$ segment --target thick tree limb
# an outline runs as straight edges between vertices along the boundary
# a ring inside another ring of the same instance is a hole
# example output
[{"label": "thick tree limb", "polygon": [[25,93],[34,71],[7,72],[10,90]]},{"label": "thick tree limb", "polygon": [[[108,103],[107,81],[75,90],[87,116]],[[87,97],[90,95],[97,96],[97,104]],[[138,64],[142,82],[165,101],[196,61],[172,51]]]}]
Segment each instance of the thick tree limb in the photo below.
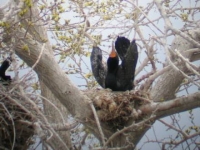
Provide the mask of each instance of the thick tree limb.
[{"label": "thick tree limb", "polygon": [[[41,100],[43,101],[43,105],[44,113],[47,118],[49,123],[48,125],[52,127],[58,134],[61,138],[64,143],[71,149],[72,145],[70,135],[70,131],[65,130],[65,131],[61,129],[66,129],[67,127],[66,123],[67,124],[70,124],[65,122],[67,122],[66,119],[67,118],[69,114],[67,110],[54,95],[48,87],[46,87],[44,83],[40,81],[41,95],[46,98]],[[65,150],[65,148],[60,146],[60,141],[54,136],[47,142],[55,149],[56,149],[59,147],[60,150]],[[56,108],[60,110],[58,110],[56,112]],[[61,130],[63,131],[58,131]],[[60,127],[59,125],[60,123]],[[53,110],[55,111],[52,111]]]},{"label": "thick tree limb", "polygon": [[[83,95],[81,91],[76,88],[67,77],[66,75],[61,69],[55,60],[53,56],[49,53],[47,49],[45,49],[43,54],[42,55],[40,60],[34,69],[38,75],[41,81],[45,82],[44,83],[60,101],[68,110],[72,115],[77,117],[80,118],[86,118],[92,114],[92,112],[89,106],[88,99],[88,98]],[[25,32],[21,30],[18,34],[18,38],[22,39],[21,40],[16,47],[16,52],[19,57],[27,63],[30,67],[33,66],[38,58],[42,44],[41,44],[30,39],[32,37],[26,38],[23,37]],[[29,49],[29,51],[24,51],[23,48],[22,48],[24,44],[28,45]]]},{"label": "thick tree limb", "polygon": [[188,95],[188,96],[181,97],[168,101],[161,102],[149,104],[142,106],[139,109],[143,112],[141,113],[148,114],[152,114],[156,115],[156,119],[167,116],[177,113],[189,110],[200,107],[200,92],[196,92],[196,93]]}]

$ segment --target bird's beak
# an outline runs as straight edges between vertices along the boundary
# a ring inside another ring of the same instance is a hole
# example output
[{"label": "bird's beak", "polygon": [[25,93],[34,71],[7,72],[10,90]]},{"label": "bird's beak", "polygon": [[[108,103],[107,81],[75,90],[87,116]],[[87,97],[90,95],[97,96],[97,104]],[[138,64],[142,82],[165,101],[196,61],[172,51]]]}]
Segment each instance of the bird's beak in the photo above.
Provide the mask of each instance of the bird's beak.
[{"label": "bird's beak", "polygon": [[109,56],[110,57],[112,58],[117,57],[117,54],[115,50],[114,43],[113,41],[112,43],[112,50]]}]

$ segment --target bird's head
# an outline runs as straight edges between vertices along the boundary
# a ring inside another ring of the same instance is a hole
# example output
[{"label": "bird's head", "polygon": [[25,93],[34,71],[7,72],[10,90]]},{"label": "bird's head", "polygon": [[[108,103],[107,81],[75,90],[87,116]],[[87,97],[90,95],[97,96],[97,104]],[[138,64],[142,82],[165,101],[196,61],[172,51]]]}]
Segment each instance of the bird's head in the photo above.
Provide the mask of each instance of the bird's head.
[{"label": "bird's head", "polygon": [[107,60],[108,73],[110,71],[111,72],[115,72],[117,70],[118,66],[119,60],[117,52],[116,52],[114,47],[114,43],[112,43],[112,50],[110,54],[109,53],[109,58]]},{"label": "bird's head", "polygon": [[112,41],[112,49],[110,54],[109,55],[110,58],[113,58],[118,57],[117,52],[115,50],[114,43]]}]

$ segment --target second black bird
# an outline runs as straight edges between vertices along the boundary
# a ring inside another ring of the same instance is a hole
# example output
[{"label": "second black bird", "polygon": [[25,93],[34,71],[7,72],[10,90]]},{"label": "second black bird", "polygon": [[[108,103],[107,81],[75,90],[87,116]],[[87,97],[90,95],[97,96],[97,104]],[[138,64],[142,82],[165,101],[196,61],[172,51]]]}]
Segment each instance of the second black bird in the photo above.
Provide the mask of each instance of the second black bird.
[{"label": "second black bird", "polygon": [[8,57],[7,59],[3,61],[2,65],[0,67],[0,80],[3,81],[11,81],[11,77],[6,75],[5,74],[6,70],[9,68],[10,64],[10,60]]}]

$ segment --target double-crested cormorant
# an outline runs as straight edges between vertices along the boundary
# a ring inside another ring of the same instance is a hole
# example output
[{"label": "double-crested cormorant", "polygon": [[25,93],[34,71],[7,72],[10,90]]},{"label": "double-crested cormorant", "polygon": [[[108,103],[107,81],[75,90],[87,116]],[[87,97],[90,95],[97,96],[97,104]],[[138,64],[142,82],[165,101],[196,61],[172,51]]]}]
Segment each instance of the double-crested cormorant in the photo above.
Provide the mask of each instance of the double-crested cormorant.
[{"label": "double-crested cormorant", "polygon": [[11,81],[11,77],[10,76],[6,76],[5,73],[8,68],[10,65],[10,58],[7,58],[7,59],[3,61],[2,65],[0,67],[0,80],[5,81]]},{"label": "double-crested cormorant", "polygon": [[[95,78],[100,85],[104,88],[109,88],[113,90],[114,91],[121,91],[132,90],[134,86],[133,85],[134,78],[136,65],[137,64],[138,54],[137,46],[134,39],[131,43],[127,38],[123,37],[118,37],[115,43],[115,47],[116,51],[114,49],[114,45],[107,61],[107,68],[103,65],[102,58],[102,53],[99,47],[93,47],[93,49],[91,57],[91,64],[93,73]],[[122,62],[118,66],[119,61],[118,54]]]},{"label": "double-crested cormorant", "polygon": [[116,89],[117,91],[117,75],[118,69],[119,59],[117,54],[114,48],[114,45],[112,45],[112,50],[110,54],[108,59],[107,60],[107,74],[105,80],[105,88],[109,88],[115,91]]}]

